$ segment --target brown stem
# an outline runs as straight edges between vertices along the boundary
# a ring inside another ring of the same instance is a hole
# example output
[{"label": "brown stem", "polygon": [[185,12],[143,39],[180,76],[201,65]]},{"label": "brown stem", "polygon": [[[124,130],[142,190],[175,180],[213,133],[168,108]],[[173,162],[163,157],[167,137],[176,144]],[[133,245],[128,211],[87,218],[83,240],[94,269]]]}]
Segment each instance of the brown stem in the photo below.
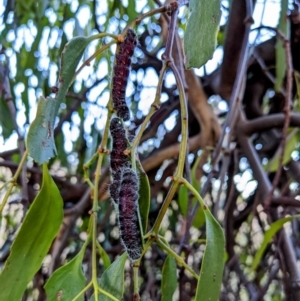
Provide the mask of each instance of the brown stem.
[{"label": "brown stem", "polygon": [[[252,120],[243,120],[242,123],[239,123],[239,130],[243,132],[247,135],[250,136],[255,133],[260,133],[264,131],[270,130],[270,129],[283,127],[284,124],[286,120],[285,115],[286,114],[280,113],[276,113],[278,114],[265,115],[261,117],[256,118]],[[296,127],[300,127],[300,114],[298,113],[290,113],[289,126]]]}]

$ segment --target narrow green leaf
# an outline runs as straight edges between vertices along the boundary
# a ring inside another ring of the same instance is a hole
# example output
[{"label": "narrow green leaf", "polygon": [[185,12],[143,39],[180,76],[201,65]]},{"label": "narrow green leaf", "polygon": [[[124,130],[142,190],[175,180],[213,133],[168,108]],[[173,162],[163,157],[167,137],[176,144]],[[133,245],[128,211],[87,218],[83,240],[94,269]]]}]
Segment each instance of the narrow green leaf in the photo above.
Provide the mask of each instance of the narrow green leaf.
[{"label": "narrow green leaf", "polygon": [[172,300],[172,297],[176,289],[177,285],[177,273],[176,262],[173,256],[169,255],[168,255],[164,263],[162,271],[161,291],[162,297],[161,296],[161,301],[168,301]]},{"label": "narrow green leaf", "polygon": [[[286,58],[284,45],[282,39],[278,36],[277,35],[276,54],[276,72],[275,87],[275,91],[280,92],[281,90],[286,71],[286,61],[285,56]],[[289,18],[287,17],[289,0],[281,0],[281,9],[278,27],[278,29],[288,40],[289,38]]]},{"label": "narrow green leaf", "polygon": [[70,42],[65,45],[61,58],[61,66],[59,77],[59,85],[57,94],[55,98],[45,98],[41,96],[38,103],[37,115],[30,127],[27,139],[27,146],[30,155],[34,160],[40,164],[44,163],[56,155],[57,153],[54,140],[54,124],[60,105],[64,100],[67,92],[70,86],[73,81],[74,73],[86,47],[91,40],[91,38],[79,37],[75,37]]},{"label": "narrow green leaf", "polygon": [[[127,257],[127,253],[123,253],[120,257],[117,258],[103,274],[99,281],[99,285],[101,289],[102,289],[109,293],[119,300],[122,300],[124,292],[124,274],[125,264]],[[111,301],[111,299],[105,295],[99,292],[98,295],[98,300],[105,301]],[[94,301],[95,300],[94,295],[90,298],[90,301]]]},{"label": "narrow green leaf", "polygon": [[[52,275],[45,285],[45,289],[47,296],[47,301],[56,301],[58,300],[57,296],[60,295],[60,301],[69,301],[73,299],[85,286],[86,280],[82,270],[82,262],[85,251],[84,247],[72,260],[65,265],[56,270]],[[85,299],[82,295],[81,297],[76,300],[82,301]]]},{"label": "narrow green leaf", "polygon": [[206,220],[206,246],[202,262],[199,279],[197,286],[196,296],[195,301],[211,300],[219,300],[219,296],[221,287],[223,272],[224,265],[225,241],[223,231],[221,227],[207,208],[203,208]]},{"label": "narrow green leaf", "polygon": [[300,215],[294,215],[296,216],[286,217],[278,220],[271,224],[269,229],[265,232],[263,241],[260,247],[257,251],[254,257],[251,268],[254,272],[258,266],[260,262],[265,250],[272,239],[278,231],[282,228],[285,223],[290,221],[294,218],[300,218]]},{"label": "narrow green leaf", "polygon": [[10,84],[9,80],[8,73],[9,68],[7,67],[6,63],[2,62],[0,62],[0,81],[1,85],[0,90],[0,125],[2,129],[2,135],[4,139],[5,140],[10,137],[14,130],[14,125],[10,112],[7,99],[13,99],[11,92]]},{"label": "narrow green leaf", "polygon": [[186,57],[186,67],[189,68],[194,67],[199,68],[212,58],[213,53],[216,47],[218,29],[221,15],[220,4],[220,0],[190,0],[189,6],[190,10],[190,15],[187,24],[184,37],[184,50]]},{"label": "narrow green leaf", "polygon": [[129,19],[128,22],[130,22],[134,20],[137,16],[136,7],[136,1],[134,0],[128,0],[128,4],[127,11]]},{"label": "narrow green leaf", "polygon": [[[204,153],[202,153],[196,160],[196,161],[191,171],[192,184],[195,190],[199,192],[201,188],[198,180],[196,174],[197,167]],[[205,222],[205,217],[204,212],[202,206],[198,209],[192,224],[195,228],[200,228]],[[195,196],[192,203],[193,205],[197,202],[197,198]]]},{"label": "narrow green leaf", "polygon": [[[299,130],[300,129],[296,128],[289,132],[286,140],[286,144],[284,152],[283,162],[283,166],[290,162],[292,158],[291,157],[292,152],[295,150],[298,143],[299,142],[296,134]],[[278,148],[278,149],[272,158],[268,163],[265,169],[270,172],[275,172],[279,167],[279,161],[281,154],[281,148]]]},{"label": "narrow green leaf", "polygon": [[39,18],[43,18],[41,17],[45,16],[45,10],[48,8],[49,4],[49,0],[45,0],[43,1],[39,1],[38,3],[38,7],[36,9],[38,19]]},{"label": "narrow green leaf", "polygon": [[57,103],[56,99],[50,98],[44,98],[42,95],[39,99],[36,117],[30,126],[27,137],[26,141],[27,147],[29,154],[37,163],[41,164],[46,162],[50,159],[55,156],[57,152],[56,149],[54,139],[54,124],[56,115],[55,110]]},{"label": "narrow green leaf", "polygon": [[143,169],[141,164],[138,160],[137,163],[137,168],[139,172],[139,178],[140,182],[139,191],[139,201],[138,199],[141,221],[142,225],[143,233],[146,233],[147,231],[148,218],[150,206],[150,196],[151,198],[150,191],[150,186],[147,174],[146,173]]},{"label": "narrow green leaf", "polygon": [[28,284],[36,273],[40,268],[43,260],[47,253],[59,229],[63,219],[63,202],[57,187],[50,175],[46,163],[43,166],[43,181],[41,190],[32,204],[26,216],[14,242],[11,248],[11,252],[6,262],[3,270],[0,276],[0,301],[16,300],[20,300]]},{"label": "narrow green leaf", "polygon": [[191,184],[184,179],[182,179],[187,188],[191,190],[201,205],[204,211],[206,222],[206,247],[204,253],[198,282],[197,287],[195,301],[212,300],[218,300],[220,292],[222,280],[223,271],[224,267],[225,247],[225,240],[223,231],[221,227],[214,217],[208,209],[205,203],[201,197]]},{"label": "narrow green leaf", "polygon": [[45,98],[41,96],[39,100],[36,118],[30,127],[27,139],[27,148],[28,146],[30,156],[32,156],[35,161],[41,164],[46,162],[50,159],[55,156],[57,152],[56,149],[53,135],[54,131],[54,122],[59,110],[60,105],[64,100],[69,88],[73,81],[76,69],[86,47],[93,38],[76,37],[66,44],[62,52],[59,77],[59,87],[55,99],[51,98]]},{"label": "narrow green leaf", "polygon": [[111,261],[108,255],[105,250],[104,250],[100,244],[98,244],[98,245],[100,256],[103,262],[103,266],[105,270],[111,265]]},{"label": "narrow green leaf", "polygon": [[[199,229],[200,228],[204,225],[205,221],[205,216],[202,208],[199,208],[196,214],[192,224],[195,228]],[[193,201],[193,207],[194,205],[196,201],[197,200]]]},{"label": "narrow green leaf", "polygon": [[60,105],[64,100],[69,88],[73,81],[75,72],[79,62],[83,54],[86,47],[93,38],[79,37],[75,37],[66,44],[62,52],[61,58],[59,78],[59,89],[57,93],[56,98],[57,102],[55,110],[55,116],[57,115]]},{"label": "narrow green leaf", "polygon": [[71,83],[72,83],[75,71],[87,45],[88,45],[91,40],[91,38],[81,37],[83,36],[77,36],[70,40],[65,46],[62,53],[61,58],[60,68],[59,79],[60,84],[66,86],[67,86],[68,89]]},{"label": "narrow green leaf", "polygon": [[[13,120],[12,120],[7,103],[4,98],[3,96],[1,99],[0,97],[0,125],[2,129],[2,133],[1,134],[5,140],[11,136],[13,134],[14,128]],[[0,80],[2,80],[1,78],[0,76]]]},{"label": "narrow green leaf", "polygon": [[187,217],[187,213],[188,197],[188,190],[186,186],[182,185],[181,185],[178,192],[178,202],[179,208],[181,212],[184,217]]}]

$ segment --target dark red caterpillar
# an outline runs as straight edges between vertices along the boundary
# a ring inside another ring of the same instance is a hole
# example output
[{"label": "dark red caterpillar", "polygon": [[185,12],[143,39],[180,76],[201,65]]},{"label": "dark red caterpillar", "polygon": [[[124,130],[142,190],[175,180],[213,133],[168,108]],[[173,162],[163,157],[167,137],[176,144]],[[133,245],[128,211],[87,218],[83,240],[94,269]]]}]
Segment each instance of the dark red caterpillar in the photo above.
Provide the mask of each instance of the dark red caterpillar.
[{"label": "dark red caterpillar", "polygon": [[124,168],[121,175],[122,179],[119,194],[119,205],[118,203],[119,223],[121,240],[128,254],[129,258],[133,261],[139,259],[141,255],[143,250],[142,243],[142,239],[139,225],[138,214],[139,182],[138,177],[135,171],[130,168]]},{"label": "dark red caterpillar", "polygon": [[134,52],[134,49],[137,44],[136,34],[132,29],[128,29],[124,41],[120,46],[119,52],[116,56],[116,64],[114,68],[114,74],[112,82],[112,91],[113,105],[119,117],[126,121],[130,119],[130,112],[125,100],[125,93],[129,74],[129,70],[131,63],[131,58]]},{"label": "dark red caterpillar", "polygon": [[110,130],[112,138],[112,149],[110,153],[111,174],[113,179],[112,183],[109,188],[110,190],[110,194],[112,198],[116,204],[118,203],[120,184],[121,186],[121,169],[125,167],[130,167],[131,165],[128,156],[123,153],[127,148],[127,144],[126,133],[124,128],[119,119],[120,118],[112,118],[110,125]]}]

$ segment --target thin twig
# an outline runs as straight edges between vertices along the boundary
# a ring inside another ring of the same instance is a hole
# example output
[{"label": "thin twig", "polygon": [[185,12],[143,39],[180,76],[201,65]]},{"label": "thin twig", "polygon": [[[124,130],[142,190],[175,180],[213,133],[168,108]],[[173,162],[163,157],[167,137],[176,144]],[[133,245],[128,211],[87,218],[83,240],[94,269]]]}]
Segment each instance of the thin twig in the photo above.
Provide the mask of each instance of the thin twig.
[{"label": "thin twig", "polygon": [[[278,114],[265,115],[261,117],[256,118],[252,120],[241,120],[241,122],[239,122],[239,130],[245,134],[245,135],[250,136],[256,132],[260,132],[267,131],[274,128],[282,128],[286,120],[285,115],[284,113],[276,113]],[[290,112],[289,126],[296,127],[300,127],[300,114],[298,113],[294,113]]]},{"label": "thin twig", "polygon": [[283,35],[278,35],[283,39],[286,56],[287,76],[286,92],[285,99],[285,108],[284,106],[285,119],[282,131],[282,137],[280,146],[281,150],[278,167],[272,184],[272,188],[267,197],[265,204],[266,207],[270,206],[271,200],[275,190],[279,182],[282,171],[284,156],[287,137],[288,128],[290,121],[291,116],[290,113],[291,108],[290,103],[292,95],[292,71],[293,71],[291,54],[290,43]]}]

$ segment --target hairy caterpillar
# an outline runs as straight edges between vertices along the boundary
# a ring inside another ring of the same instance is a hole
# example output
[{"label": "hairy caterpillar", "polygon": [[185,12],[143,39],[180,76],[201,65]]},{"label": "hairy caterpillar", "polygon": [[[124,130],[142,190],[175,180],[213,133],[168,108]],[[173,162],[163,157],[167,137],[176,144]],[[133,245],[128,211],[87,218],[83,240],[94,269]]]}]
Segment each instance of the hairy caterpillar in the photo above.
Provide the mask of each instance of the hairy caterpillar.
[{"label": "hairy caterpillar", "polygon": [[121,240],[131,260],[137,260],[141,256],[143,248],[142,245],[142,241],[138,217],[138,212],[139,184],[138,177],[135,171],[130,168],[123,168],[121,176],[121,184],[119,194],[119,205],[118,203],[119,223]]},{"label": "hairy caterpillar", "polygon": [[113,142],[112,145],[112,149],[110,155],[110,159],[112,175],[113,180],[109,188],[111,197],[117,205],[118,202],[119,193],[121,182],[121,169],[125,167],[130,167],[131,165],[128,156],[124,154],[125,149],[126,151],[127,145],[126,132],[118,118],[112,118],[110,125],[110,130]]},{"label": "hairy caterpillar", "polygon": [[114,68],[114,74],[112,82],[112,91],[113,105],[119,117],[126,121],[130,119],[130,112],[125,100],[125,93],[129,74],[129,70],[131,62],[131,58],[133,54],[137,41],[135,32],[131,29],[128,29],[124,41],[120,46],[119,52],[116,56],[116,64]]}]

